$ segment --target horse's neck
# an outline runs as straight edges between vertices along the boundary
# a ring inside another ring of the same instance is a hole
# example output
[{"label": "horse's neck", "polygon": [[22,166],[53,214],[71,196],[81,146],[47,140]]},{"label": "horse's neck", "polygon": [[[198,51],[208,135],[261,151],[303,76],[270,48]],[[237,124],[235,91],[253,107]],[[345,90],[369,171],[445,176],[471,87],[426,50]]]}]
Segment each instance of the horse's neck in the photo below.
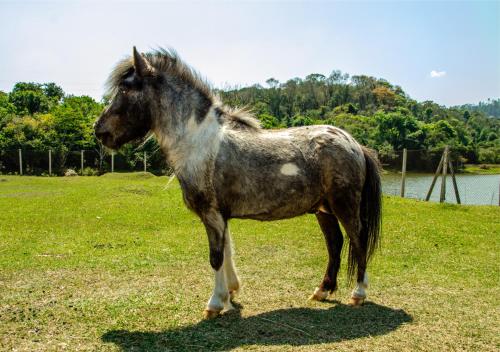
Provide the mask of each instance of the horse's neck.
[{"label": "horse's neck", "polygon": [[169,162],[172,166],[177,176],[193,178],[201,177],[212,162],[219,149],[220,143],[223,137],[223,130],[222,126],[218,121],[213,106],[200,124],[195,115],[190,116],[185,124],[164,132],[159,137],[160,143],[166,154]]}]

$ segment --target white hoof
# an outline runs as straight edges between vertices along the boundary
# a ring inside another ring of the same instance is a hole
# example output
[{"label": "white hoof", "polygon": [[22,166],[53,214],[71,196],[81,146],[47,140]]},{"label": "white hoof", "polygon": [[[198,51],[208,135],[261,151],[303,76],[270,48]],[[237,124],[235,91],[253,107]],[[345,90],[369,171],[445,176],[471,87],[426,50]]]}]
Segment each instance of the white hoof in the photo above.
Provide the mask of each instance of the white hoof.
[{"label": "white hoof", "polygon": [[349,306],[356,307],[356,308],[361,306],[364,304],[366,297],[358,297],[352,296],[349,301],[348,304]]}]

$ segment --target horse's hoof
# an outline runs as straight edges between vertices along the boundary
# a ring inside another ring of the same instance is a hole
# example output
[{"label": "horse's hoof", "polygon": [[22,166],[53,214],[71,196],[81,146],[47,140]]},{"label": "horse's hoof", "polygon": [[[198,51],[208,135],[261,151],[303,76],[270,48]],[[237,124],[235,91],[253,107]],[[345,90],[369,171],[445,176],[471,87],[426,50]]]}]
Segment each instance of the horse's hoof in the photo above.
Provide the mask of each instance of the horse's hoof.
[{"label": "horse's hoof", "polygon": [[328,296],[328,291],[324,291],[317,287],[314,292],[312,296],[310,296],[309,300],[318,301],[324,301]]},{"label": "horse's hoof", "polygon": [[203,313],[204,319],[211,319],[215,318],[219,316],[221,311],[220,310],[216,310],[208,309],[209,308],[205,309]]},{"label": "horse's hoof", "polygon": [[231,306],[230,308],[226,308],[219,314],[222,316],[230,316],[238,314],[238,310]]},{"label": "horse's hoof", "polygon": [[365,301],[365,297],[351,297],[348,304],[349,305],[356,308],[359,307],[363,305]]}]

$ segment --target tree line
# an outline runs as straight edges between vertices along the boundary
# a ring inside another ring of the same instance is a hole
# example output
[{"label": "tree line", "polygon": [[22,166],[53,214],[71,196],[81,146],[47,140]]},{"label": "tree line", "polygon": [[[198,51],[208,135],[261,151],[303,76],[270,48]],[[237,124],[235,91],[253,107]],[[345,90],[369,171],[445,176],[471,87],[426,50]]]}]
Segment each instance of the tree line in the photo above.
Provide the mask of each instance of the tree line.
[{"label": "tree line", "polygon": [[[47,170],[46,153],[51,149],[56,173],[63,173],[65,168],[69,166],[72,156],[74,162],[79,160],[79,155],[75,156],[73,152],[82,150],[91,151],[86,157],[87,162],[98,170],[109,169],[110,161],[106,154],[105,148],[97,141],[94,135],[93,124],[104,109],[106,98],[99,102],[88,96],[75,96],[65,94],[62,88],[53,83],[32,83],[20,82],[15,84],[10,93],[0,92],[0,173],[18,169],[17,160],[12,152],[22,148],[27,156],[32,151],[38,152],[38,160],[26,161],[26,166],[31,168],[27,173],[41,173]],[[135,167],[143,162],[143,150],[147,151],[150,156],[149,164],[156,162],[152,157],[159,158],[161,153],[154,153],[158,147],[154,141],[149,141],[139,150],[133,145],[126,145],[118,152],[115,165],[125,170]],[[157,160],[156,165],[164,166],[164,162]],[[88,170],[87,173],[93,174],[95,170]]]},{"label": "tree line", "polygon": [[363,75],[351,76],[338,70],[332,72],[328,77],[320,74],[311,74],[303,78],[295,78],[282,83],[272,78],[266,81],[267,87],[257,85],[218,92],[224,102],[236,106],[247,105],[254,111],[265,128],[279,128],[317,124],[330,124],[347,130],[361,143],[378,151],[380,156],[387,160],[395,157],[395,152],[404,148],[432,151],[441,151],[447,144],[454,152],[456,157],[467,163],[500,163],[500,99],[489,100],[478,105],[466,105],[451,107],[445,107],[430,101],[418,102],[407,95],[400,86],[394,85],[383,79]]},{"label": "tree line", "polygon": [[[216,91],[223,101],[232,106],[246,106],[252,109],[264,128],[283,128],[316,124],[331,124],[347,130],[361,143],[377,150],[382,158],[388,160],[395,157],[395,151],[403,149],[441,150],[448,144],[462,160],[471,163],[500,163],[500,98],[475,105],[467,105],[452,107],[441,106],[431,101],[418,102],[410,98],[401,87],[393,85],[385,80],[367,76],[350,76],[339,71],[334,71],[328,77],[320,74],[310,74],[303,79],[295,78],[283,83],[271,78],[267,82],[267,88],[259,85]],[[11,92],[0,92],[0,151],[23,149],[45,151],[50,149],[63,154],[73,150],[94,150],[98,153],[103,153],[102,146],[97,142],[93,133],[93,124],[103,109],[106,98],[99,102],[88,96],[78,96],[68,95],[54,83],[19,82],[15,84]],[[120,152],[124,159],[132,165],[142,158],[141,153],[133,146],[125,146]],[[150,152],[157,150],[156,142],[152,139],[142,148]]]}]

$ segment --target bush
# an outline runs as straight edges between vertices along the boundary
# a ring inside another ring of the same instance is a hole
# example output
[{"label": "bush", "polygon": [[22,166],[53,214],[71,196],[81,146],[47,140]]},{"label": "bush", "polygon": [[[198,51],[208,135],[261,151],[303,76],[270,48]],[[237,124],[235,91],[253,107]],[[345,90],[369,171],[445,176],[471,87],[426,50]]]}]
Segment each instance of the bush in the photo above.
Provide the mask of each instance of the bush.
[{"label": "bush", "polygon": [[260,121],[263,128],[266,129],[280,128],[282,126],[281,125],[278,119],[270,114],[264,113],[259,116]]},{"label": "bush", "polygon": [[99,175],[99,171],[96,169],[89,167],[85,167],[83,170],[82,175],[85,176],[97,176]]},{"label": "bush", "polygon": [[298,116],[295,116],[292,122],[292,126],[295,127],[304,126],[308,126],[313,124],[313,122],[309,117],[305,117],[300,115],[296,115]]},{"label": "bush", "polygon": [[498,148],[483,148],[479,149],[479,154],[478,161],[481,163],[489,163],[493,164],[496,163],[500,163],[500,150],[495,150]]}]

